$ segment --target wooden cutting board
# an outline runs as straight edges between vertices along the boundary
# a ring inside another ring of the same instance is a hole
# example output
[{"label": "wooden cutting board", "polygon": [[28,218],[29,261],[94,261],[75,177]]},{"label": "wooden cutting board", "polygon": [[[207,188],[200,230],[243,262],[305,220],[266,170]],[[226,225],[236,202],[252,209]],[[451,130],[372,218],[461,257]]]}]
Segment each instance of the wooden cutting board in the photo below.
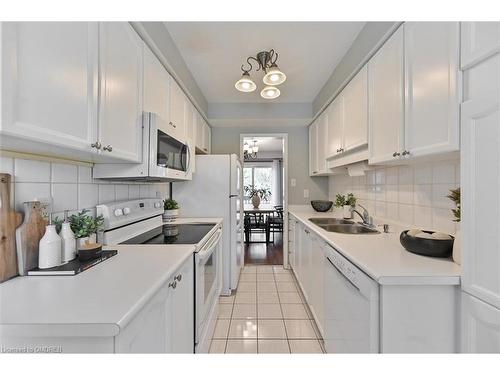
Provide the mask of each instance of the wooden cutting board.
[{"label": "wooden cutting board", "polygon": [[15,233],[16,227],[21,223],[21,215],[15,212],[11,207],[10,197],[11,179],[11,174],[0,173],[0,283],[18,275],[18,265],[16,252]]},{"label": "wooden cutting board", "polygon": [[26,275],[28,271],[38,267],[39,247],[39,242],[45,233],[47,222],[42,215],[42,210],[40,202],[37,201],[23,202],[24,220],[21,226],[16,231],[16,237],[17,253],[20,275]]}]

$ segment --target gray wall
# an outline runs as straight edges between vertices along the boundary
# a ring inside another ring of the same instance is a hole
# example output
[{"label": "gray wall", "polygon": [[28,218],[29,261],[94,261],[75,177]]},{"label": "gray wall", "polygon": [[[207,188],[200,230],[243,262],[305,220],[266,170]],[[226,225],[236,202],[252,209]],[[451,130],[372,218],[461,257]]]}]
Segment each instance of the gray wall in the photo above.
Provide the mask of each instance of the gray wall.
[{"label": "gray wall", "polygon": [[[283,133],[288,133],[288,186],[289,204],[308,204],[311,199],[328,199],[328,177],[309,177],[308,144],[308,131],[307,127],[298,127],[268,126],[264,128],[250,127],[212,127],[212,154],[227,154],[231,153],[240,154],[240,134]],[[303,189],[309,189],[309,198],[303,198]],[[296,186],[291,188],[290,183],[291,178],[296,178]]]},{"label": "gray wall", "polygon": [[387,38],[400,22],[368,22],[359,33],[352,45],[335,69],[330,77],[313,101],[313,112],[315,115],[327,104],[331,101],[350,79],[375,52],[378,48]]}]

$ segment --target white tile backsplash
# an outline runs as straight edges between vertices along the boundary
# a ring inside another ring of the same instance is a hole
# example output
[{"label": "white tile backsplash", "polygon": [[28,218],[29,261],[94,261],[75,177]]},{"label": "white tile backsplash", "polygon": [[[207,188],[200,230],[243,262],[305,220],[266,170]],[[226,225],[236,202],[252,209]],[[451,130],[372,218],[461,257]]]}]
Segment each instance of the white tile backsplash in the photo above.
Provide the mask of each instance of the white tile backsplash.
[{"label": "white tile backsplash", "polygon": [[59,214],[65,210],[75,211],[89,208],[94,213],[96,204],[138,198],[157,197],[157,191],[160,198],[166,198],[169,193],[169,183],[112,182],[92,179],[92,167],[80,166],[62,161],[43,161],[0,156],[0,173],[8,173],[12,175],[12,204],[18,211],[22,212],[22,203],[35,199],[46,199],[52,202],[51,211]]},{"label": "white tile backsplash", "polygon": [[411,165],[401,166],[381,167],[374,170],[367,171],[364,177],[351,177],[344,175],[333,176],[329,178],[329,195],[331,200],[335,199],[336,194],[353,192],[358,199],[370,212],[375,218],[396,221],[408,226],[441,231],[452,234],[456,231],[456,227],[451,210],[455,205],[446,197],[450,190],[459,186],[460,170],[460,164],[458,159],[446,161],[423,162]]}]

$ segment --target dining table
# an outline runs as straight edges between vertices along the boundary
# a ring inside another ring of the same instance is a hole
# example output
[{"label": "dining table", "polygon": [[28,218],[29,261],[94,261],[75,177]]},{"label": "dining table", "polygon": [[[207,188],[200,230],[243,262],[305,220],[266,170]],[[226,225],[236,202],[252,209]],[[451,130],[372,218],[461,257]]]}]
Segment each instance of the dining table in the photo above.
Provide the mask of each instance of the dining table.
[{"label": "dining table", "polygon": [[[259,242],[267,243],[267,239],[264,241],[250,241],[250,236],[251,232],[256,232],[265,233],[265,215],[272,214],[276,212],[275,206],[271,204],[260,204],[259,207],[255,207],[251,204],[244,204],[244,210],[245,218],[244,223],[245,241],[246,243],[255,242],[261,243]],[[251,216],[254,216],[253,220],[250,219]]]}]

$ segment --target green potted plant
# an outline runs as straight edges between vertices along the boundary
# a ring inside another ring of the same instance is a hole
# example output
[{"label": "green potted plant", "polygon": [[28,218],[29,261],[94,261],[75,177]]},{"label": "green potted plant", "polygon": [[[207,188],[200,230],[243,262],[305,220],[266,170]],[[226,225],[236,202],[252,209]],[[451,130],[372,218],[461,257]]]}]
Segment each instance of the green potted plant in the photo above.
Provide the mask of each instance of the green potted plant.
[{"label": "green potted plant", "polygon": [[176,219],[179,215],[179,208],[178,204],[175,200],[168,198],[170,199],[165,199],[163,202],[164,208],[164,212],[162,216],[164,222],[170,222]]},{"label": "green potted plant", "polygon": [[252,204],[254,208],[258,208],[261,202],[261,200],[268,200],[269,196],[271,196],[271,192],[270,189],[266,188],[256,189],[253,185],[249,185],[244,187],[245,194],[250,198],[251,198]]},{"label": "green potted plant", "polygon": [[77,249],[79,250],[87,247],[91,244],[96,244],[96,235],[103,225],[104,219],[102,215],[95,217],[89,215],[89,210],[84,209],[76,214],[70,216],[69,220],[71,229],[73,232],[77,241]]},{"label": "green potted plant", "polygon": [[339,207],[338,208],[342,207],[343,209],[343,217],[347,219],[352,219],[353,215],[352,212],[352,208],[355,207],[356,203],[356,198],[353,193],[349,193],[346,195],[338,194],[336,195],[336,199],[334,203],[335,207]]},{"label": "green potted plant", "polygon": [[[455,203],[455,207],[452,211],[454,218],[454,222],[460,223],[461,219],[461,192],[460,188],[456,188],[451,190],[447,197]],[[461,236],[459,224],[457,224],[457,229],[455,233],[453,247],[452,258],[457,264],[461,264]]]}]

